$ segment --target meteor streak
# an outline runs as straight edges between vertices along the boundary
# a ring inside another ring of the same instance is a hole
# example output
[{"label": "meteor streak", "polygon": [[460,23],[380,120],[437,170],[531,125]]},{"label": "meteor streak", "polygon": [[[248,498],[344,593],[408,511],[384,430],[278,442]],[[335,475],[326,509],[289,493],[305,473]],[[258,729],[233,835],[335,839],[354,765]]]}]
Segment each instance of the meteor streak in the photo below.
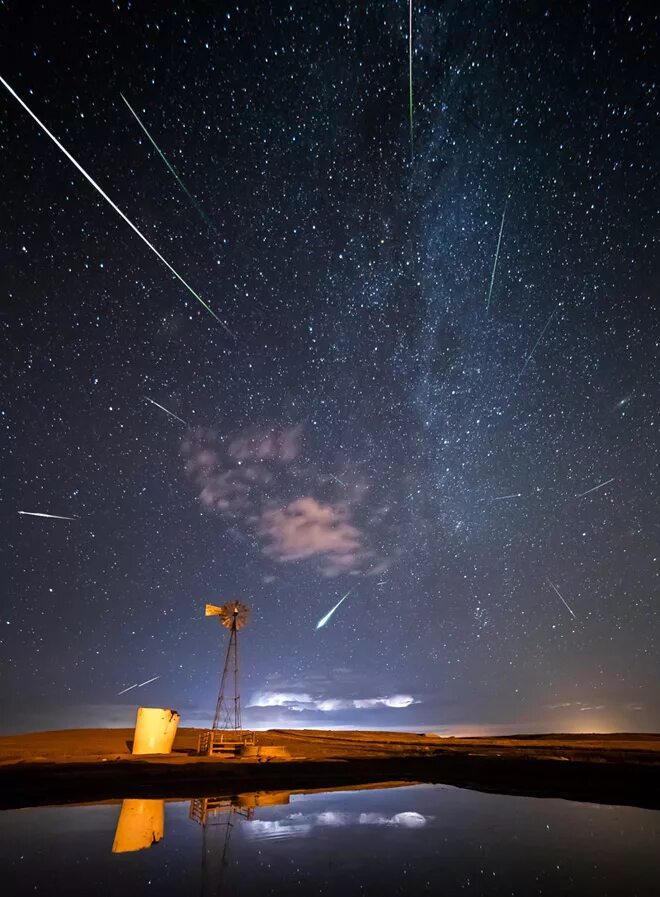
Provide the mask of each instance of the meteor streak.
[{"label": "meteor streak", "polygon": [[413,160],[413,60],[413,43],[412,45],[413,35],[412,29],[413,23],[413,7],[412,0],[409,0],[409,107],[410,129],[410,141],[411,165]]},{"label": "meteor streak", "polygon": [[17,513],[20,515],[32,516],[36,517],[53,519],[68,520],[75,520],[79,519],[78,517],[66,516],[51,514],[48,513],[36,512],[18,511]]},{"label": "meteor streak", "polygon": [[499,501],[517,498],[522,496],[521,492],[516,494],[510,494],[493,498],[492,501]]},{"label": "meteor streak", "polygon": [[199,203],[186,186],[174,168],[154,140],[144,124],[122,93],[120,95],[122,99],[138,123],[172,175],[202,218],[205,224],[214,230],[216,230],[205,214]]},{"label": "meteor streak", "polygon": [[205,301],[170,264],[127,216],[110,198],[98,184],[39,119],[36,115],[18,95],[1,75],[0,82],[27,112],[44,132],[55,144],[97,191],[174,275],[198,301],[232,337],[236,338],[234,334]]},{"label": "meteor streak", "polygon": [[487,301],[486,313],[488,314],[497,266],[503,230],[508,199],[508,196],[505,201],[497,245],[492,273]]},{"label": "meteor streak", "polygon": [[187,422],[182,419],[172,412],[149,397],[144,395],[144,399],[157,407],[162,410],[167,414],[178,421],[187,426]]},{"label": "meteor streak", "polygon": [[330,474],[330,477],[343,486],[346,487],[346,484],[342,481],[336,476],[334,474]]},{"label": "meteor streak", "polygon": [[319,621],[316,626],[317,630],[325,626],[329,621],[335,612],[347,597],[352,593],[352,589],[347,592],[333,608],[323,617]]},{"label": "meteor streak", "polygon": [[585,496],[613,482],[615,478],[612,478],[599,484],[591,488],[586,491],[575,496],[577,498]]},{"label": "meteor streak", "polygon": [[533,348],[526,358],[522,368],[516,380],[516,384],[518,383],[528,364],[535,352],[552,320],[552,319],[559,309],[558,307],[553,310],[546,323]]},{"label": "meteor streak", "polygon": [[126,688],[118,693],[117,692],[117,696],[122,695],[131,690],[136,688],[140,688],[155,681],[161,677],[160,675],[157,676],[142,683],[137,683]]},{"label": "meteor streak", "polygon": [[548,583],[553,589],[557,595],[571,614],[574,619],[576,619],[574,612],[565,600],[559,591],[556,585],[547,577],[546,578]]}]

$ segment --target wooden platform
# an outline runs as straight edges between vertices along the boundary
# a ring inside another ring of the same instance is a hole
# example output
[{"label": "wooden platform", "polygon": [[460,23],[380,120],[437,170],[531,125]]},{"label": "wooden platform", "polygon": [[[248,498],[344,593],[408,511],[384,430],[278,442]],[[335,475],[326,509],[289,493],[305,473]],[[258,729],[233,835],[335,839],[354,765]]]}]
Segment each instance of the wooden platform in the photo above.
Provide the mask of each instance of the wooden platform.
[{"label": "wooden platform", "polygon": [[239,756],[244,745],[255,745],[255,732],[243,730],[226,730],[214,729],[201,732],[198,739],[198,754],[205,756]]}]

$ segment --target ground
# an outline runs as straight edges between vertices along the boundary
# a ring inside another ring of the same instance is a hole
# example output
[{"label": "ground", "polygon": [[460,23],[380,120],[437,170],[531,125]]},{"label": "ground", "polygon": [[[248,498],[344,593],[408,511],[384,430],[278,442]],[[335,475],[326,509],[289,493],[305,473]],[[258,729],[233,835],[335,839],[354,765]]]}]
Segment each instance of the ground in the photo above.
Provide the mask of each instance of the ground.
[{"label": "ground", "polygon": [[271,730],[256,733],[257,745],[283,748],[286,756],[268,760],[201,757],[195,753],[200,729],[179,729],[171,756],[131,756],[132,729],[85,729],[0,736],[0,806],[24,806],[132,796],[195,796],[253,790],[335,787],[395,780],[445,783],[484,790],[656,807],[660,802],[660,735],[646,734],[573,735],[559,734],[510,736],[497,738],[449,738],[426,734],[358,731],[301,730]]}]

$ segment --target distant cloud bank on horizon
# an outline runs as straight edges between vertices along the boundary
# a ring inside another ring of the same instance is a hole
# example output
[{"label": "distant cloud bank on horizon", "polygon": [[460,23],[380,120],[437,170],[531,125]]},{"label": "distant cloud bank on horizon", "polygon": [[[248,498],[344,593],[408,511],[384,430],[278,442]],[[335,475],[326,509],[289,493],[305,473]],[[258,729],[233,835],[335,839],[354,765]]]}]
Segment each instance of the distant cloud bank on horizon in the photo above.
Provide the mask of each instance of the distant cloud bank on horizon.
[{"label": "distant cloud bank on horizon", "polygon": [[274,707],[281,708],[296,712],[311,711],[318,711],[324,713],[346,710],[364,710],[384,708],[403,709],[421,702],[410,695],[403,694],[355,699],[334,698],[316,699],[305,693],[276,692],[265,691],[255,693],[250,700],[246,707],[257,707],[261,708]]}]

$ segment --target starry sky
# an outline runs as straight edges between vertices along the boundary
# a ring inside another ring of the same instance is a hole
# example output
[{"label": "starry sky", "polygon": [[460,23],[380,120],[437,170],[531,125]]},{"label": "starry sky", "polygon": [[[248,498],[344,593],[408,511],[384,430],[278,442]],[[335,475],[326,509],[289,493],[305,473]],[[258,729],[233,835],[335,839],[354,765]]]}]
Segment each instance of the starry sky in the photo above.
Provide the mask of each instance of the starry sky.
[{"label": "starry sky", "polygon": [[[655,157],[654,20],[647,3],[414,2],[411,34],[407,2],[315,3],[39,3],[2,2],[2,77],[204,303],[185,287],[72,164],[4,86],[0,87],[1,340],[0,470],[3,564],[1,647],[2,730],[131,724],[137,705],[177,708],[185,725],[211,723],[226,637],[203,606],[238,598],[253,610],[240,639],[244,720],[250,726],[376,727],[459,732],[658,730],[658,349]],[[349,591],[324,628],[315,625]]]}]

